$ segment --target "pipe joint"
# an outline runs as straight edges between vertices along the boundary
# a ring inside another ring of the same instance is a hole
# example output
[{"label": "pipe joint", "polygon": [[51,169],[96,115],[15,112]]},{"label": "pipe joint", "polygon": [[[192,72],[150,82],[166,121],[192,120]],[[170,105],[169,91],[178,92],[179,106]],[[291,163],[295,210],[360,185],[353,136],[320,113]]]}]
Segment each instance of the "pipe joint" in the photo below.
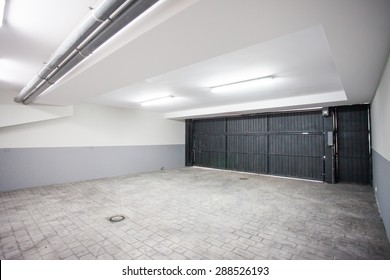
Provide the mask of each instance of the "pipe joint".
[{"label": "pipe joint", "polygon": [[92,10],[92,13],[91,14],[94,19],[98,22],[103,23],[105,20],[98,18]]}]

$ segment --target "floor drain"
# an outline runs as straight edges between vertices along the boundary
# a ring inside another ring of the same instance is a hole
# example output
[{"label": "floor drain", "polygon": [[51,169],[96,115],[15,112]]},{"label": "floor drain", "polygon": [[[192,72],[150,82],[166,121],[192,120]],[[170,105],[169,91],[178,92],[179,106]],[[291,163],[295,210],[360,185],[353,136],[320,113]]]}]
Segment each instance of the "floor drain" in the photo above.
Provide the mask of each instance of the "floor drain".
[{"label": "floor drain", "polygon": [[109,220],[109,221],[114,223],[123,221],[125,218],[125,216],[121,215],[115,215],[107,219]]},{"label": "floor drain", "polygon": [[238,178],[241,180],[248,180],[248,178]]}]

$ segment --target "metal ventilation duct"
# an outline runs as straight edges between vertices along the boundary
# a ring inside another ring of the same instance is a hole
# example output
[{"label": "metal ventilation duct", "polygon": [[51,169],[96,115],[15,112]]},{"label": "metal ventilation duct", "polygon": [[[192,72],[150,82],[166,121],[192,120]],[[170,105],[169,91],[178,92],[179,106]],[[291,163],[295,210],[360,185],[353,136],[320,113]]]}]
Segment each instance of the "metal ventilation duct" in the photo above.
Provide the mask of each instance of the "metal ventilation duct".
[{"label": "metal ventilation duct", "polygon": [[120,30],[160,0],[132,0],[111,18],[110,18],[127,0],[106,0],[100,4],[86,20],[63,42],[43,69],[32,79],[14,99],[16,103],[30,104],[37,98],[48,88],[67,73]]}]

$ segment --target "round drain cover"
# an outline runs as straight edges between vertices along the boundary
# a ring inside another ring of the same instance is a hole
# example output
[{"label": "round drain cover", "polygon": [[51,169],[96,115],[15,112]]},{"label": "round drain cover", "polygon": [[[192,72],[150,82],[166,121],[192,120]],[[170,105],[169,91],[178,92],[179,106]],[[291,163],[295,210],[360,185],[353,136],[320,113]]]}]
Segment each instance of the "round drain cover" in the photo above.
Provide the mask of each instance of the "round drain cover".
[{"label": "round drain cover", "polygon": [[108,219],[112,222],[119,222],[124,220],[126,218],[122,215],[115,215],[111,217]]}]

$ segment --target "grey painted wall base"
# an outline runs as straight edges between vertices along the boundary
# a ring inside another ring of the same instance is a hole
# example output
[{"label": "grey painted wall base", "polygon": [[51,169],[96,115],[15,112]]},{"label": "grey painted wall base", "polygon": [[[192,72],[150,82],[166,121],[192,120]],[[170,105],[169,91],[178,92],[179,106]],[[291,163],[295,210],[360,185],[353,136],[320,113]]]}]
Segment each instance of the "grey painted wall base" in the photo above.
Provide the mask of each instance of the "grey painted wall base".
[{"label": "grey painted wall base", "polygon": [[145,172],[159,170],[163,167],[167,169],[172,168],[184,167],[185,161],[185,145],[152,145],[150,146],[123,146],[101,147],[70,147],[48,148],[6,148],[0,149],[0,191],[12,190],[31,187],[61,183],[123,175],[140,172]]},{"label": "grey painted wall base", "polygon": [[374,150],[372,150],[373,172],[373,186],[377,189],[376,193],[376,197],[378,204],[379,210],[381,214],[386,230],[388,238],[390,242],[390,161],[389,161],[377,152]]}]

